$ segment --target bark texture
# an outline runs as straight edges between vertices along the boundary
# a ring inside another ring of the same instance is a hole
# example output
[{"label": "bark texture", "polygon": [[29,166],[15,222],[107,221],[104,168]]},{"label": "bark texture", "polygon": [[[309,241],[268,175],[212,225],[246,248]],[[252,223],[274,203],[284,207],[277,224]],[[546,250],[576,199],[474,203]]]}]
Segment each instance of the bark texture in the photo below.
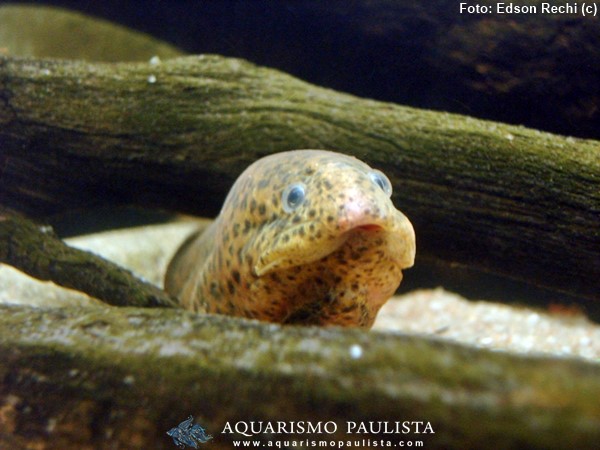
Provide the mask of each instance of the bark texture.
[{"label": "bark texture", "polygon": [[[232,181],[248,164],[264,154],[295,148],[327,148],[351,153],[384,170],[394,182],[396,203],[416,225],[421,257],[493,271],[569,292],[598,305],[600,188],[600,143],[567,139],[517,127],[369,101],[312,86],[288,76],[235,59],[203,55],[152,64],[107,64],[11,58],[0,58],[0,205],[44,222],[85,209],[129,204],[209,215],[216,214]],[[226,420],[334,420],[343,431],[346,421],[430,420],[436,434],[420,436],[429,448],[594,448],[600,439],[599,364],[552,358],[519,357],[461,347],[429,339],[334,329],[282,327],[222,317],[200,316],[174,309],[109,308],[104,306],[50,310],[0,305],[0,448],[175,448],[165,432],[191,414],[215,437],[211,448],[231,448],[233,436],[220,434]],[[113,305],[167,306],[171,300],[103,260],[67,247],[48,229],[3,210],[0,219],[0,260],[41,278],[84,291]],[[465,54],[445,53],[489,78],[490,68]],[[372,33],[394,34],[397,22],[390,13],[390,29],[370,29]],[[489,84],[501,88],[513,85],[511,75]],[[447,40],[455,46],[460,33]],[[100,58],[97,53],[81,57]]]},{"label": "bark texture", "polygon": [[232,182],[247,165],[265,154],[297,148],[325,148],[350,153],[385,171],[393,182],[395,204],[408,215],[416,228],[419,255],[487,270],[585,298],[592,309],[598,299],[597,281],[600,274],[600,144],[594,141],[565,138],[527,129],[367,100],[319,88],[273,70],[261,68],[241,60],[212,56],[194,56],[156,63],[95,64],[82,62],[1,58],[0,63],[0,139],[2,143],[0,191],[0,203],[32,217],[47,219],[73,209],[132,203],[210,216],[217,213]]},{"label": "bark texture", "polygon": [[158,287],[140,280],[127,270],[94,254],[68,246],[56,236],[50,226],[38,225],[26,219],[10,213],[0,216],[0,263],[8,264],[40,280],[51,281],[60,286],[78,290],[109,304],[119,306],[164,307],[177,307],[176,301]]},{"label": "bark texture", "polygon": [[[595,448],[600,437],[600,366],[579,361],[516,356],[471,349],[430,339],[327,328],[284,327],[215,316],[199,316],[184,311],[120,308],[43,310],[24,307],[0,306],[0,421],[0,445],[9,448],[65,449],[120,448],[174,448],[165,432],[192,414],[213,436],[211,448],[232,448],[232,440],[241,436],[221,434],[226,421],[336,421],[339,432],[323,439],[423,439],[426,448],[529,448],[534,449]],[[346,421],[387,421],[430,421],[435,434],[405,435],[346,435]],[[269,438],[261,434],[263,444]]]},{"label": "bark texture", "polygon": [[[49,3],[58,4],[106,18],[171,42],[190,53],[212,53],[242,58],[289,73],[315,84],[365,97],[418,107],[450,111],[579,137],[600,138],[600,21],[590,15],[582,16],[582,2],[531,0],[511,3],[492,0],[479,0],[477,4],[491,8],[487,14],[460,13],[460,2],[452,0],[432,0],[425,2],[410,0],[357,0],[320,2],[312,0],[257,0],[242,2],[234,0],[199,2],[191,8],[187,0],[153,1],[151,6],[139,1],[106,0],[102,2],[82,2],[78,0],[45,0]],[[540,9],[543,2],[553,6],[578,5],[577,13],[548,14]],[[509,13],[508,6],[532,5],[539,9],[534,14]],[[498,13],[498,4],[503,5],[505,13]]]}]

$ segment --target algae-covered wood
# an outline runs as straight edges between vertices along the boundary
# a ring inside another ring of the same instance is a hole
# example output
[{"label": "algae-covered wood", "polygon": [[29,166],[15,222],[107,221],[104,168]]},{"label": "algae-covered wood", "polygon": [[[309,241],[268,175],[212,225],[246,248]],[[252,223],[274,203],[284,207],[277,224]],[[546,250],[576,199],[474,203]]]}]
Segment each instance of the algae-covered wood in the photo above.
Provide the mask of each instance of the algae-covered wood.
[{"label": "algae-covered wood", "polygon": [[394,185],[394,202],[416,225],[418,254],[504,274],[597,301],[600,270],[600,142],[573,139],[455,115],[425,111],[358,98],[311,85],[284,74],[239,60],[214,56],[191,56],[156,63],[91,64],[82,62],[0,58],[0,138],[2,142],[0,192],[0,203],[34,217],[48,218],[71,209],[110,204],[134,203],[205,215],[215,215],[234,179],[247,165],[265,154],[297,148],[324,148],[350,153],[387,172]]},{"label": "algae-covered wood", "polygon": [[7,212],[3,214],[0,207],[0,263],[8,264],[38,279],[51,281],[60,286],[78,290],[109,304],[119,306],[163,307],[177,307],[176,301],[163,291],[154,285],[140,280],[129,271],[92,253],[68,246],[56,236],[51,227],[37,224],[27,219]]},{"label": "algae-covered wood", "polygon": [[[516,356],[471,349],[431,339],[328,328],[285,327],[217,316],[202,316],[174,309],[100,308],[38,309],[0,305],[0,378],[3,382],[0,397],[4,433],[0,433],[0,445],[37,445],[41,448],[173,448],[165,432],[191,414],[214,436],[210,448],[229,448],[239,435],[222,433],[226,421],[335,421],[340,429],[326,439],[358,440],[362,438],[409,439],[424,440],[426,448],[593,448],[600,438],[600,365],[580,361]],[[397,436],[347,435],[345,421],[429,421],[435,434]]]},{"label": "algae-covered wood", "polygon": [[[291,0],[213,1],[195,2],[193,9],[186,0],[154,1],[151,7],[138,10],[135,3],[110,0],[99,1],[61,0],[60,4],[94,15],[104,17],[176,44],[190,53],[212,53],[239,57],[292,74],[313,83],[364,97],[467,114],[572,135],[600,138],[600,83],[600,21],[582,12],[584,2],[530,0],[512,3],[484,0],[469,3],[444,0],[363,0],[341,1]],[[45,39],[45,46],[51,48],[53,43],[72,52],[70,58],[78,58],[76,42],[89,42],[75,38],[66,43],[60,39]],[[46,14],[46,22],[35,28],[39,35],[59,21]],[[536,7],[536,13],[520,14],[514,11],[523,4]],[[7,32],[22,39],[26,26],[12,29],[9,21]],[[560,7],[563,13],[551,14],[543,6]],[[491,12],[470,14],[477,4]],[[88,44],[84,52],[93,52],[95,46]],[[129,43],[119,41],[119,51]]]},{"label": "algae-covered wood", "polygon": [[[420,255],[475,266],[597,299],[600,198],[600,143],[557,137],[527,129],[370,101],[311,86],[278,72],[216,55],[139,64],[104,64],[11,58],[0,58],[0,204],[45,222],[76,209],[127,203],[211,215],[216,213],[232,181],[248,164],[266,153],[304,147],[328,148],[354,154],[387,172],[395,185],[395,203],[416,223]],[[410,437],[423,440],[428,448],[591,448],[600,441],[599,364],[570,360],[516,356],[461,347],[426,338],[333,329],[283,327],[222,317],[200,316],[174,309],[111,308],[99,305],[95,307],[53,310],[0,306],[0,448],[175,448],[166,432],[191,414],[215,437],[210,448],[231,448],[234,436],[221,434],[226,420],[334,420],[343,432],[345,421],[430,421],[435,433]],[[85,291],[112,304],[156,305],[170,300],[122,270],[88,254],[67,248],[47,229],[4,211],[0,217],[0,259],[37,276]],[[331,438],[349,438],[341,432]]]}]

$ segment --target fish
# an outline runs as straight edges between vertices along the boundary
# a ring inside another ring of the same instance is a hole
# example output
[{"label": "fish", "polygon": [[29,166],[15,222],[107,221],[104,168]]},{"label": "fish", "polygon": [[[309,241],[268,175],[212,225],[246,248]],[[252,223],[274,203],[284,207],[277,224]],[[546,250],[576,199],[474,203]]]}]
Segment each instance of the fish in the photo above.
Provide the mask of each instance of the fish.
[{"label": "fish", "polygon": [[184,308],[197,312],[228,315],[284,324],[370,328],[383,304],[395,293],[403,277],[402,270],[413,267],[416,251],[415,232],[410,220],[391,203],[392,183],[383,173],[352,156],[326,150],[292,150],[266,156],[252,163],[238,178],[227,195],[219,215],[206,230],[192,234],[178,249],[167,268],[164,285],[167,292],[178,299]]},{"label": "fish", "polygon": [[212,436],[207,434],[205,429],[198,424],[193,424],[194,418],[190,415],[186,420],[182,422],[176,427],[170,429],[166,434],[172,438],[175,445],[184,450],[187,446],[195,449],[199,449],[199,444],[203,444],[212,439]]}]

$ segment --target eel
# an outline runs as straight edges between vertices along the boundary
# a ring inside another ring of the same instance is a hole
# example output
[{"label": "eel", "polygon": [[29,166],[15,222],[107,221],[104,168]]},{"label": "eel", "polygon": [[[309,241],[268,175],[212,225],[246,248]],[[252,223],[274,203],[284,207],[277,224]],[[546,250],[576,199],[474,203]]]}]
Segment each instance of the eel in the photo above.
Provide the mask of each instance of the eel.
[{"label": "eel", "polygon": [[330,325],[370,328],[381,306],[394,294],[402,279],[402,270],[413,266],[416,249],[415,232],[408,218],[393,206],[391,199],[392,185],[385,175],[352,156],[326,150],[293,150],[264,157],[249,166],[234,183],[216,219],[204,232],[192,234],[179,248],[169,264],[165,278],[165,291],[178,298],[183,307],[194,311],[238,316],[283,324]]}]

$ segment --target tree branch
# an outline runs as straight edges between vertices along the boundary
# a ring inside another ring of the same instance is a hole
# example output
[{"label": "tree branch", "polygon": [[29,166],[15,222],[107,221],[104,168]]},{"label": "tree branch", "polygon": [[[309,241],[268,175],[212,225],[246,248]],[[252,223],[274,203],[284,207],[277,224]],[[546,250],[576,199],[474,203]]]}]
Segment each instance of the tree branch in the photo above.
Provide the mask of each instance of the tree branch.
[{"label": "tree branch", "polygon": [[[121,448],[171,448],[165,432],[191,414],[214,436],[214,448],[230,448],[236,435],[221,434],[226,421],[331,420],[337,423],[340,431],[327,439],[374,438],[345,434],[346,421],[430,421],[436,434],[409,436],[425,440],[427,448],[486,448],[492,441],[497,448],[593,448],[600,438],[600,367],[579,361],[524,357],[467,348],[430,339],[329,328],[285,327],[223,317],[202,315],[176,310],[119,308],[106,315],[105,308],[48,310],[0,305],[0,405],[6,433],[0,433],[0,444],[41,442],[53,448],[79,448],[107,441]],[[378,435],[388,439],[402,436]]]},{"label": "tree branch", "polygon": [[143,63],[97,64],[69,61],[0,58],[0,134],[3,170],[0,185],[0,203],[33,217],[46,219],[72,209],[126,203],[171,209],[202,215],[215,215],[234,179],[247,165],[265,154],[296,148],[325,148],[347,152],[385,170],[395,186],[394,203],[410,217],[417,231],[419,255],[487,270],[586,298],[592,307],[599,298],[597,281],[600,276],[600,231],[597,226],[600,215],[600,143],[559,137],[528,129],[366,100],[309,85],[286,75],[239,60],[214,56],[197,56],[170,60],[157,65]]},{"label": "tree branch", "polygon": [[53,232],[51,227],[38,225],[26,219],[13,214],[6,213],[0,217],[0,263],[8,264],[40,280],[51,281],[60,286],[78,290],[112,305],[121,306],[160,307],[178,307],[177,303],[163,291],[152,284],[141,281],[130,272],[94,254],[67,246]]}]

